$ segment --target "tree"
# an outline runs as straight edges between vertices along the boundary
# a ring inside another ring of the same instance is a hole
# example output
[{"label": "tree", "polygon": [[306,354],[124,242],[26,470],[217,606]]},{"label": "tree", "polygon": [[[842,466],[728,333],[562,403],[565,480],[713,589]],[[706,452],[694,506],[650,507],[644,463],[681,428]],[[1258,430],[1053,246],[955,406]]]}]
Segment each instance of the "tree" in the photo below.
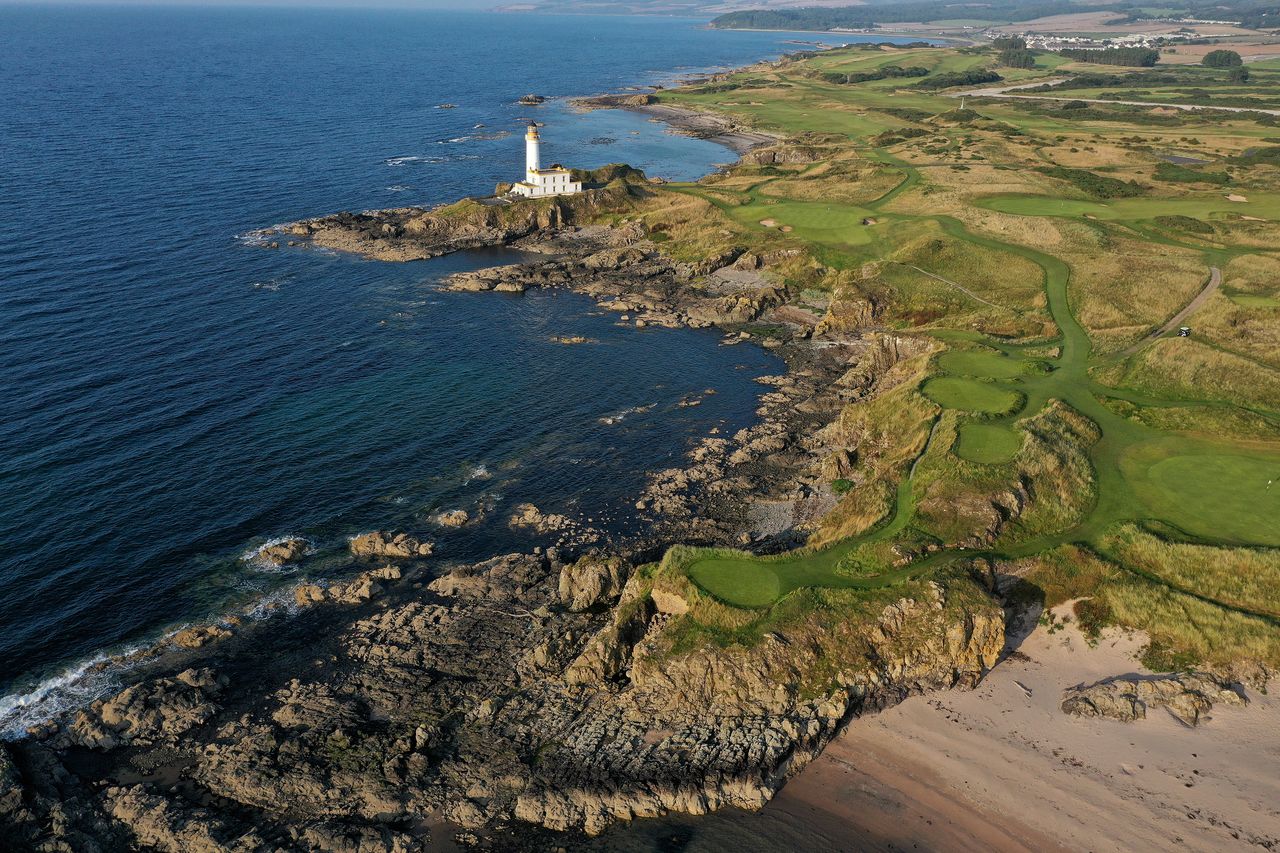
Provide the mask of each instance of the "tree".
[{"label": "tree", "polygon": [[1242,66],[1243,62],[1241,55],[1235,51],[1219,49],[1210,52],[1205,55],[1202,60],[1202,65],[1207,67],[1218,68],[1230,68]]},{"label": "tree", "polygon": [[1025,48],[1021,49],[1011,48],[1002,51],[999,56],[1000,63],[1005,66],[1015,68],[1035,68],[1035,58],[1033,53]]},{"label": "tree", "polygon": [[1128,47],[1124,48],[1076,48],[1059,50],[1060,55],[1072,60],[1092,63],[1134,67],[1152,67],[1158,62],[1160,54],[1156,50],[1138,47]]},{"label": "tree", "polygon": [[1028,47],[1024,38],[1015,36],[1005,36],[996,38],[992,42],[994,48],[999,51],[1020,50],[1024,50]]},{"label": "tree", "polygon": [[1233,83],[1246,83],[1250,78],[1250,73],[1248,69],[1242,66],[1237,66],[1230,69],[1228,73],[1228,80]]}]

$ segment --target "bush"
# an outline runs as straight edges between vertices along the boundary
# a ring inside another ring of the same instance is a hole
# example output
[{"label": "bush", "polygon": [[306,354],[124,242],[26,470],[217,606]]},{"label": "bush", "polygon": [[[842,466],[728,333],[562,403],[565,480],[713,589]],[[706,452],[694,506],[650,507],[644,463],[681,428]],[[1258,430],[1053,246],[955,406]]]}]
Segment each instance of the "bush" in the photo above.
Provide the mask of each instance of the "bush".
[{"label": "bush", "polygon": [[1154,176],[1159,180],[1170,182],[1191,183],[1209,183],[1219,185],[1224,185],[1230,182],[1230,176],[1223,172],[1207,172],[1174,163],[1162,162],[1157,165]]},{"label": "bush", "polygon": [[945,72],[929,77],[914,84],[914,88],[934,90],[964,85],[969,85],[999,82],[1003,80],[1002,76],[993,71],[981,70],[962,72]]},{"label": "bush", "polygon": [[1228,81],[1234,83],[1245,83],[1249,81],[1250,77],[1250,73],[1248,69],[1242,66],[1232,67],[1228,73]]},{"label": "bush", "polygon": [[1135,182],[1128,182],[1096,174],[1087,170],[1062,167],[1046,167],[1038,170],[1047,175],[1068,181],[1087,194],[1100,199],[1133,197],[1143,194],[1143,188]]},{"label": "bush", "polygon": [[1179,215],[1156,216],[1155,222],[1162,227],[1181,230],[1193,233],[1206,234],[1213,233],[1214,229],[1211,225],[1191,217]]},{"label": "bush", "polygon": [[1207,67],[1218,68],[1231,68],[1243,65],[1243,60],[1240,54],[1234,51],[1221,49],[1212,51],[1206,54],[1202,60],[1202,65]]}]

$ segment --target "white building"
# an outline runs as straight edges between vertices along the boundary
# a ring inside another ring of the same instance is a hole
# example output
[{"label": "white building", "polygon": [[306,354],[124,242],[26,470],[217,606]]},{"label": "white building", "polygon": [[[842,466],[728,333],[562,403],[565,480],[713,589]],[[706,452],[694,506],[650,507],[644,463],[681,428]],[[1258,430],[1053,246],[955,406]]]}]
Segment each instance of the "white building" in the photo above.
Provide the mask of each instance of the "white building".
[{"label": "white building", "polygon": [[530,122],[526,135],[526,180],[513,184],[512,193],[532,198],[571,194],[582,192],[582,183],[573,180],[570,170],[558,164],[554,164],[546,169],[540,168],[540,138],[537,125]]}]

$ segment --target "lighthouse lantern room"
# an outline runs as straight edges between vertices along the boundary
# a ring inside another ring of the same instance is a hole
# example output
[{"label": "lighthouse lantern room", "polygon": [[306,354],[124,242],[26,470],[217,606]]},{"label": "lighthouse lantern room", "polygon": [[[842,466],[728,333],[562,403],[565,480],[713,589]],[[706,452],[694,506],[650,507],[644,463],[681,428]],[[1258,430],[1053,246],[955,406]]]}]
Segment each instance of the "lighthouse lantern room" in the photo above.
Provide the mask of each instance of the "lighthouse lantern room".
[{"label": "lighthouse lantern room", "polygon": [[558,164],[554,164],[548,168],[540,168],[540,138],[538,126],[531,122],[528,126],[526,136],[526,173],[525,180],[514,184],[511,191],[518,195],[533,198],[572,194],[582,192],[582,182],[574,181],[570,170]]}]

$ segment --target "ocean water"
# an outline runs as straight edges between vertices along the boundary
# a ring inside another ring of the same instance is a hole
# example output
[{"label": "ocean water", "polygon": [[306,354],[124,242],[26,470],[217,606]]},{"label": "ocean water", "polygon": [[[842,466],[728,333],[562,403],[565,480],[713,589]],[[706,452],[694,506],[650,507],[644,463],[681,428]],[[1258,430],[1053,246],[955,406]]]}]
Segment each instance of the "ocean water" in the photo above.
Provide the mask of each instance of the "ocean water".
[{"label": "ocean water", "polygon": [[[0,6],[0,706],[0,729],[9,730],[75,696],[76,664],[186,621],[238,606],[296,579],[253,566],[241,555],[275,536],[302,535],[317,547],[312,575],[335,563],[349,535],[376,527],[417,531],[438,541],[441,559],[465,559],[525,544],[501,522],[521,500],[623,531],[644,471],[670,464],[714,426],[730,432],[752,421],[758,376],[779,370],[776,360],[753,347],[720,347],[714,333],[621,329],[588,300],[568,294],[531,293],[521,297],[441,293],[433,285],[443,274],[514,259],[498,250],[401,265],[363,261],[312,250],[266,250],[239,236],[267,225],[338,210],[435,203],[484,192],[522,170],[521,124],[531,116],[543,121],[546,157],[586,168],[621,160],[675,180],[694,178],[733,156],[713,143],[673,136],[642,117],[622,112],[576,113],[559,100],[534,109],[514,104],[527,91],[558,98],[671,79],[687,71],[735,65],[794,49],[782,34],[714,32],[683,19],[562,17],[404,11]],[[485,518],[456,533],[433,528],[431,515],[453,507]],[[709,387],[719,391],[697,408],[678,408],[679,399]],[[593,338],[595,344],[563,347],[549,338],[569,334]]]}]

